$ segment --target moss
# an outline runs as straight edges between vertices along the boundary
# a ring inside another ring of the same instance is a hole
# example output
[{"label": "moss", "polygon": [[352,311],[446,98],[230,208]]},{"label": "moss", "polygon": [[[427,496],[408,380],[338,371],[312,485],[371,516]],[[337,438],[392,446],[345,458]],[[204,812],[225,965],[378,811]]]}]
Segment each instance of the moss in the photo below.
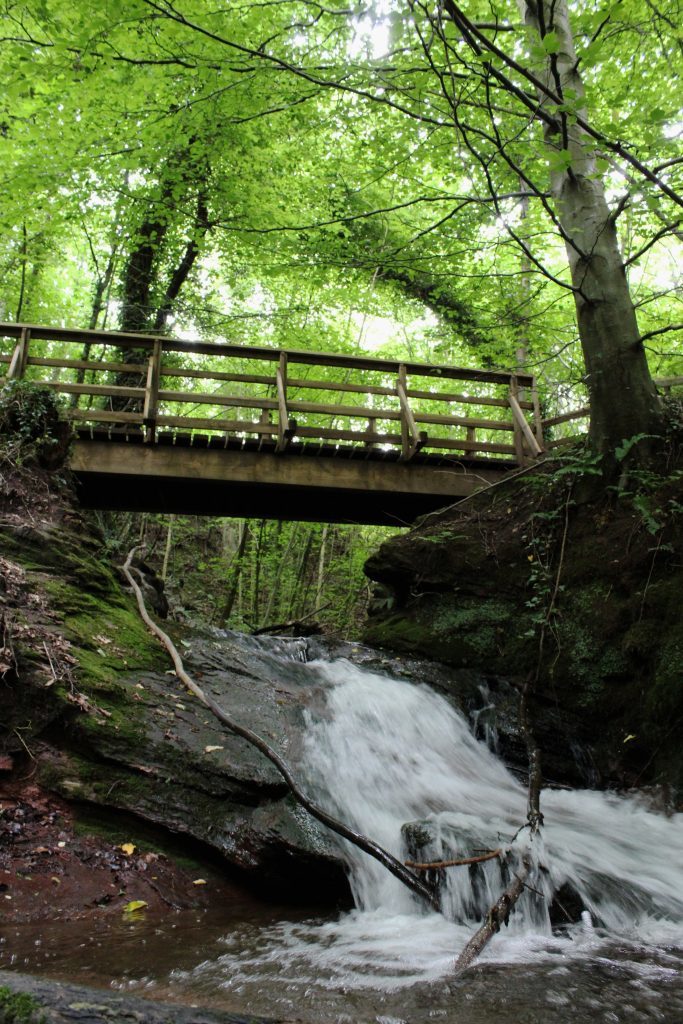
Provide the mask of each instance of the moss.
[{"label": "moss", "polygon": [[683,624],[677,632],[669,636],[661,647],[653,684],[648,693],[647,702],[647,710],[667,731],[670,727],[683,724]]},{"label": "moss", "polygon": [[16,993],[7,987],[3,985],[0,989],[0,1024],[42,1024],[46,1019],[40,1003],[33,997],[26,993]]},{"label": "moss", "polygon": [[391,616],[370,620],[364,634],[364,640],[371,644],[404,651],[426,653],[429,657],[444,661],[456,666],[503,672],[509,670],[510,651],[514,651],[515,673],[523,671],[532,661],[536,643],[523,635],[530,630],[531,624],[529,618],[514,617],[512,606],[503,601],[458,597],[451,594],[426,597],[412,607]]}]

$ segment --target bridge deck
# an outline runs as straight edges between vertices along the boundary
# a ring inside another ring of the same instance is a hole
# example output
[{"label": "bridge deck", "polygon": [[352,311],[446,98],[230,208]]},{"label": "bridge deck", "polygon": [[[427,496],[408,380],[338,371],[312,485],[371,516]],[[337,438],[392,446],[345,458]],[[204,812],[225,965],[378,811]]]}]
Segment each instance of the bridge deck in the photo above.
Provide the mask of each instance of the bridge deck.
[{"label": "bridge deck", "polygon": [[311,444],[292,445],[284,455],[275,453],[275,446],[252,441],[220,441],[215,438],[184,435],[160,435],[155,445],[144,444],[142,436],[116,437],[95,433],[78,438],[71,459],[82,504],[90,508],[146,511],[170,513],[388,525],[404,525],[425,514],[449,504],[498,479],[517,466],[513,461],[462,460],[437,454],[419,454],[409,463],[401,462],[398,452]]}]

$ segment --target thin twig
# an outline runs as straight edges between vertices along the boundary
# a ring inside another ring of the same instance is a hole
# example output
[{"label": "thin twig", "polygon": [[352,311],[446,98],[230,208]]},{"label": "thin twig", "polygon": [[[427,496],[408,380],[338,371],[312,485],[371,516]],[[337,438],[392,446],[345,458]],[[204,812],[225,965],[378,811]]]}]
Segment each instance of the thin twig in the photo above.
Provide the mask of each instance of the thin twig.
[{"label": "thin twig", "polygon": [[463,866],[475,864],[502,857],[503,853],[502,849],[499,848],[482,855],[459,859],[430,862],[420,862],[404,861],[405,866],[415,870],[433,870],[457,866]]}]

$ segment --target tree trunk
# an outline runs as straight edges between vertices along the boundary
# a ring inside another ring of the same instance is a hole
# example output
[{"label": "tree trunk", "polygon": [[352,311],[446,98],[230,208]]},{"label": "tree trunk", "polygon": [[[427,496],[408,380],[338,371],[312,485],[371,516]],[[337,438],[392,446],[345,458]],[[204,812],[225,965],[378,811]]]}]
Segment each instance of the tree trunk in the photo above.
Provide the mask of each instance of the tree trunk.
[{"label": "tree trunk", "polygon": [[249,537],[249,530],[246,520],[240,520],[238,546],[233,557],[231,578],[223,607],[218,617],[220,627],[226,626],[231,616],[241,581],[241,574]]},{"label": "tree trunk", "polygon": [[[662,407],[651,379],[629,290],[614,221],[606,202],[604,184],[596,168],[594,141],[539,89],[539,101],[546,112],[553,115],[553,122],[543,129],[551,167],[551,189],[565,240],[575,298],[579,332],[585,363],[591,410],[590,440],[597,452],[610,453],[623,440],[640,434],[657,435],[663,431]],[[546,54],[532,60],[537,77],[561,100],[575,105],[585,120],[584,95],[568,14],[567,0],[517,0],[523,19]]]}]

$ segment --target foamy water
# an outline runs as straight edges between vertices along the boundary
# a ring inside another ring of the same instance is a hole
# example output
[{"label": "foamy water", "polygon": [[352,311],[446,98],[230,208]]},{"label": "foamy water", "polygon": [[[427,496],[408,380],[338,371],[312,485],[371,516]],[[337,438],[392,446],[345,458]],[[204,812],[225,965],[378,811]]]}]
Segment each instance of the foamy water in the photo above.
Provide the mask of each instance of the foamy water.
[{"label": "foamy water", "polygon": [[[679,977],[683,944],[683,894],[681,884],[683,849],[683,815],[668,817],[652,812],[642,801],[594,791],[543,791],[544,829],[531,841],[525,825],[527,792],[485,745],[475,740],[465,719],[434,691],[363,670],[346,661],[312,663],[309,668],[327,693],[324,709],[309,716],[303,762],[295,767],[311,794],[330,811],[402,859],[407,858],[402,825],[419,820],[429,828],[433,840],[421,853],[430,861],[511,845],[513,871],[515,851],[529,850],[535,867],[507,928],[493,938],[480,960],[483,964],[524,965],[584,963],[627,972],[630,985],[654,979],[663,984]],[[246,997],[277,989],[280,1003],[295,1009],[327,990],[346,994],[431,992],[452,978],[455,959],[511,877],[499,861],[448,870],[441,915],[427,910],[375,860],[340,839],[357,908],[333,921],[287,922],[260,929],[240,928],[223,937],[224,953],[175,979],[203,987],[218,986]],[[586,907],[581,919],[553,935],[548,912],[555,892],[569,882]]]}]

